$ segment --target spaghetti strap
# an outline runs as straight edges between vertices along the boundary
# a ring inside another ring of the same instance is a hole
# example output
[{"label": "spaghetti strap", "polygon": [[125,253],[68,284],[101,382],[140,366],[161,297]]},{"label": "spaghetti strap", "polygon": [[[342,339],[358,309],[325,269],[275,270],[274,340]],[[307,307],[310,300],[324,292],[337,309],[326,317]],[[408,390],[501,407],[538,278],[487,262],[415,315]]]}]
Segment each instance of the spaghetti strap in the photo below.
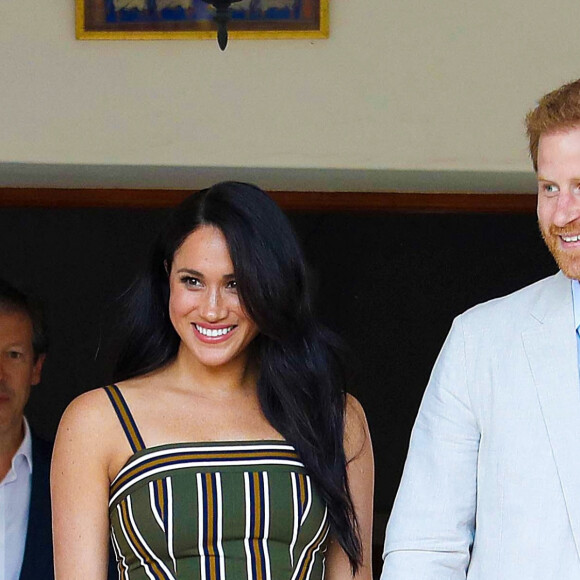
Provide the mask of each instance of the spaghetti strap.
[{"label": "spaghetti strap", "polygon": [[108,396],[122,426],[131,447],[134,453],[138,452],[146,447],[126,402],[117,385],[113,384],[104,388]]}]

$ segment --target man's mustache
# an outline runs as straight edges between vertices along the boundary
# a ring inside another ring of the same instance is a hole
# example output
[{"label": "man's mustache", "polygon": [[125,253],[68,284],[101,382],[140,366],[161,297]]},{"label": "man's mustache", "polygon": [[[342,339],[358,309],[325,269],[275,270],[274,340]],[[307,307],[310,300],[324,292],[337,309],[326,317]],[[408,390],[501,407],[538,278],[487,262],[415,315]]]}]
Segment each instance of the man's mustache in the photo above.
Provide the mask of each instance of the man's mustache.
[{"label": "man's mustache", "polygon": [[0,396],[5,395],[9,396],[13,396],[14,394],[14,390],[9,387],[8,386],[3,380],[0,380]]},{"label": "man's mustache", "polygon": [[576,235],[580,234],[580,222],[568,225],[563,227],[558,227],[552,224],[548,230],[550,235],[559,236]]}]

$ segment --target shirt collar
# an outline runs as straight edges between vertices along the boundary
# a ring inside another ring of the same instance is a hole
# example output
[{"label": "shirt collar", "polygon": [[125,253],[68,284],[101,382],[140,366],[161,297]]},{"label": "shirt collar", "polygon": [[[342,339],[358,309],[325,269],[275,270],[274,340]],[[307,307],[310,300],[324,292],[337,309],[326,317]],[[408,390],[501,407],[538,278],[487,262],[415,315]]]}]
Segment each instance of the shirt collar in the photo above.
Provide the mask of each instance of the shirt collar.
[{"label": "shirt collar", "polygon": [[572,282],[572,291],[573,301],[574,317],[575,327],[577,330],[580,325],[580,281],[575,279]]},{"label": "shirt collar", "polygon": [[14,466],[16,461],[19,456],[23,457],[28,466],[29,471],[32,472],[32,441],[30,428],[28,423],[25,417],[23,417],[24,431],[25,431],[24,438],[20,446],[14,456],[12,460],[12,466]]}]

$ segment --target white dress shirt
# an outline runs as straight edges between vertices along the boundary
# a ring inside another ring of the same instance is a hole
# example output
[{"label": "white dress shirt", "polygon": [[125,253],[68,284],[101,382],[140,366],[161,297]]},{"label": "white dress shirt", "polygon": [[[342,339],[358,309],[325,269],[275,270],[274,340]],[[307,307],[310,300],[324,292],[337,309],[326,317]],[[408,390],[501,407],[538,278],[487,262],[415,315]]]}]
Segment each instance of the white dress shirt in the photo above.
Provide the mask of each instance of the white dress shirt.
[{"label": "white dress shirt", "polygon": [[31,491],[32,459],[32,443],[30,429],[25,418],[24,421],[25,435],[22,443],[13,458],[11,468],[4,479],[0,483],[0,580],[18,580],[20,575],[23,560],[27,530]]},{"label": "white dress shirt", "polygon": [[577,334],[578,359],[579,363],[579,371],[580,369],[580,282],[577,280],[572,280],[572,288],[573,302],[574,312],[575,326]]}]

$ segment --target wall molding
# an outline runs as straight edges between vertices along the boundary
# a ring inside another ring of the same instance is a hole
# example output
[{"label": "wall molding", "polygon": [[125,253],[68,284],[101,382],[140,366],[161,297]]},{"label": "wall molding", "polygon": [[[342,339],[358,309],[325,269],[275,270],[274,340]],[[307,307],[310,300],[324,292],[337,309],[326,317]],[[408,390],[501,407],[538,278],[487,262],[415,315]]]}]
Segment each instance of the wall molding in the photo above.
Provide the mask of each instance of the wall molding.
[{"label": "wall molding", "polygon": [[[339,192],[338,192],[271,191],[270,194],[282,208],[288,211],[319,212],[404,212],[468,213],[534,213],[536,209],[536,196],[532,194],[478,193]],[[192,190],[142,189],[69,189],[47,188],[0,188],[0,208],[112,208],[155,209],[175,206],[190,194]]]}]

